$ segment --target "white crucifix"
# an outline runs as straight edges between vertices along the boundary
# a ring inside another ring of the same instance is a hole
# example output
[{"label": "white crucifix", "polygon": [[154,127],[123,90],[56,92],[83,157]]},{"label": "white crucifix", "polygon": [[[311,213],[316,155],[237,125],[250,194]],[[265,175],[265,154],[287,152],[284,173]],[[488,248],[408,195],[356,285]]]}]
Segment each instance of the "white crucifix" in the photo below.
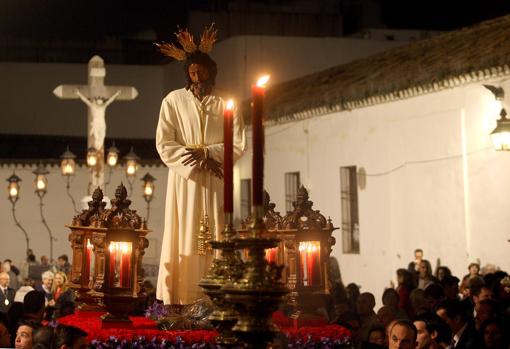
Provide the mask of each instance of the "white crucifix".
[{"label": "white crucifix", "polygon": [[97,151],[98,157],[97,164],[92,172],[91,188],[93,189],[99,186],[104,188],[104,140],[106,133],[106,127],[105,112],[107,107],[115,100],[132,100],[136,98],[138,94],[136,88],[129,86],[104,86],[104,79],[106,72],[103,59],[95,54],[90,60],[88,64],[88,85],[60,85],[54,89],[53,93],[59,98],[64,99],[79,99],[87,105],[88,109],[88,148],[93,148]]}]

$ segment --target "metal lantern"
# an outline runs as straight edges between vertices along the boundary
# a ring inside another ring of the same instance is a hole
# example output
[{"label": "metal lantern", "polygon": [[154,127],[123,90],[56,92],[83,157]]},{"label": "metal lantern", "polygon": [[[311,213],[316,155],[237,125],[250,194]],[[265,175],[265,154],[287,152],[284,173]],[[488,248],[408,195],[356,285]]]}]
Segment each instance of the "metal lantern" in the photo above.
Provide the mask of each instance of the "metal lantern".
[{"label": "metal lantern", "polygon": [[107,165],[111,168],[115,167],[117,165],[120,151],[119,150],[115,145],[115,142],[113,142],[111,147],[107,149],[107,162],[106,160]]},{"label": "metal lantern", "polygon": [[69,227],[72,231],[69,239],[73,244],[73,265],[71,279],[78,292],[77,302],[83,307],[92,309],[104,306],[107,312],[102,318],[104,327],[112,323],[130,323],[128,315],[132,314],[137,306],[144,301],[142,265],[142,260],[145,248],[148,247],[148,241],[145,237],[148,231],[140,216],[134,211],[129,209],[131,202],[127,197],[127,189],[121,184],[115,192],[115,198],[111,200],[112,209],[105,209],[102,190],[98,188],[94,191],[93,199],[89,204],[89,209],[84,211],[73,219],[73,223]]},{"label": "metal lantern", "polygon": [[491,133],[491,137],[495,148],[500,151],[502,150],[506,151],[510,151],[510,120],[506,116],[507,114],[504,108],[500,112],[501,119],[497,120],[497,125],[495,129]]},{"label": "metal lantern", "polygon": [[124,156],[125,163],[126,169],[125,169],[127,177],[132,177],[136,175],[136,172],[138,168],[138,161],[141,159],[134,152],[133,147],[131,147],[130,152]]},{"label": "metal lantern", "polygon": [[99,160],[98,155],[97,149],[96,149],[93,147],[89,147],[87,150],[86,160],[87,164],[87,166],[92,168],[93,167],[97,166]]},{"label": "metal lantern", "polygon": [[42,163],[39,163],[38,167],[32,173],[36,176],[34,181],[35,187],[35,191],[38,196],[42,198],[46,193],[47,189],[47,180],[46,175],[50,173],[49,172]]},{"label": "metal lantern", "polygon": [[15,204],[19,198],[19,192],[20,188],[19,183],[21,180],[17,175],[13,173],[7,180],[9,184],[8,185],[8,199],[12,202],[10,203]]},{"label": "metal lantern", "polygon": [[69,147],[67,147],[66,151],[60,156],[61,160],[61,164],[60,164],[62,176],[69,177],[74,175],[75,173],[76,163],[75,161],[76,155],[69,150]]}]

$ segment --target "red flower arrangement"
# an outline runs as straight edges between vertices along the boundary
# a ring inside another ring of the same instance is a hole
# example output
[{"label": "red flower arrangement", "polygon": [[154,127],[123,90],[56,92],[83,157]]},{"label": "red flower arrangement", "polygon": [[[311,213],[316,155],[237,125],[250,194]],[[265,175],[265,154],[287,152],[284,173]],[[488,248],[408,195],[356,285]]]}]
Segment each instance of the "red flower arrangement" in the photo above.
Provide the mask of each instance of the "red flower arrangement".
[{"label": "red flower arrangement", "polygon": [[[213,344],[218,332],[211,330],[193,330],[161,331],[157,329],[157,325],[155,321],[142,317],[130,317],[133,323],[129,328],[113,328],[103,329],[101,323],[100,316],[104,313],[92,312],[79,312],[59,319],[58,322],[62,324],[78,327],[87,332],[89,342],[102,343],[104,348],[109,348],[107,344],[113,340],[126,341],[136,341],[140,344],[140,338],[144,337],[149,341],[156,342],[160,342],[163,340],[167,343],[184,343],[188,344],[199,343]],[[340,347],[350,341],[351,333],[345,328],[338,325],[324,325],[320,326],[307,326],[294,329],[287,327],[282,327],[282,332],[286,334],[290,348],[302,348],[323,347],[322,344],[327,342],[330,347]]]}]

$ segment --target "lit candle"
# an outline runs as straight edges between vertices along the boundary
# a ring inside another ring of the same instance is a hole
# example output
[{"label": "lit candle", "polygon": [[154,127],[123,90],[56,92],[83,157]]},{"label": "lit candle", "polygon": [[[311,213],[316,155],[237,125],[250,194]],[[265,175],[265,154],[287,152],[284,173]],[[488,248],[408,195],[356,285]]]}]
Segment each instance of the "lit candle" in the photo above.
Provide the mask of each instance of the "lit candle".
[{"label": "lit candle", "polygon": [[224,213],[233,213],[233,108],[234,104],[232,100],[229,99],[224,110],[224,164],[223,168],[224,182]]},{"label": "lit candle", "polygon": [[109,283],[110,287],[115,287],[116,281],[115,273],[116,253],[116,242],[110,242],[109,249],[110,254],[109,273]]},{"label": "lit candle", "polygon": [[252,175],[252,184],[253,206],[263,206],[263,186],[264,164],[264,159],[263,155],[264,149],[264,126],[263,128],[264,115],[263,104],[265,92],[265,87],[270,77],[267,75],[262,77],[258,80],[257,84],[252,86],[252,126],[253,148]]},{"label": "lit candle", "polygon": [[130,252],[129,243],[125,242],[119,244],[121,244],[121,254],[120,277],[120,286],[123,287],[130,287],[129,277],[130,271]]},{"label": "lit candle", "polygon": [[89,286],[91,271],[91,255],[93,246],[90,242],[90,239],[86,239],[86,247],[85,266],[84,275],[82,279],[85,283],[85,287]]}]

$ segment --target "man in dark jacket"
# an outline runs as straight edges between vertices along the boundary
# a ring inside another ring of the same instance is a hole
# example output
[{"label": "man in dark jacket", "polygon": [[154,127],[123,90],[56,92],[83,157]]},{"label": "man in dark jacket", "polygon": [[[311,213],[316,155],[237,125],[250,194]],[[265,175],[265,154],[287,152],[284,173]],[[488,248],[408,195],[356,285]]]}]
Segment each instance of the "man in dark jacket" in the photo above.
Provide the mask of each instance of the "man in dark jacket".
[{"label": "man in dark jacket", "polygon": [[5,272],[1,272],[0,275],[0,312],[7,313],[9,309],[12,305],[14,301],[15,293],[16,293],[14,289],[9,287],[10,279],[9,274]]}]

